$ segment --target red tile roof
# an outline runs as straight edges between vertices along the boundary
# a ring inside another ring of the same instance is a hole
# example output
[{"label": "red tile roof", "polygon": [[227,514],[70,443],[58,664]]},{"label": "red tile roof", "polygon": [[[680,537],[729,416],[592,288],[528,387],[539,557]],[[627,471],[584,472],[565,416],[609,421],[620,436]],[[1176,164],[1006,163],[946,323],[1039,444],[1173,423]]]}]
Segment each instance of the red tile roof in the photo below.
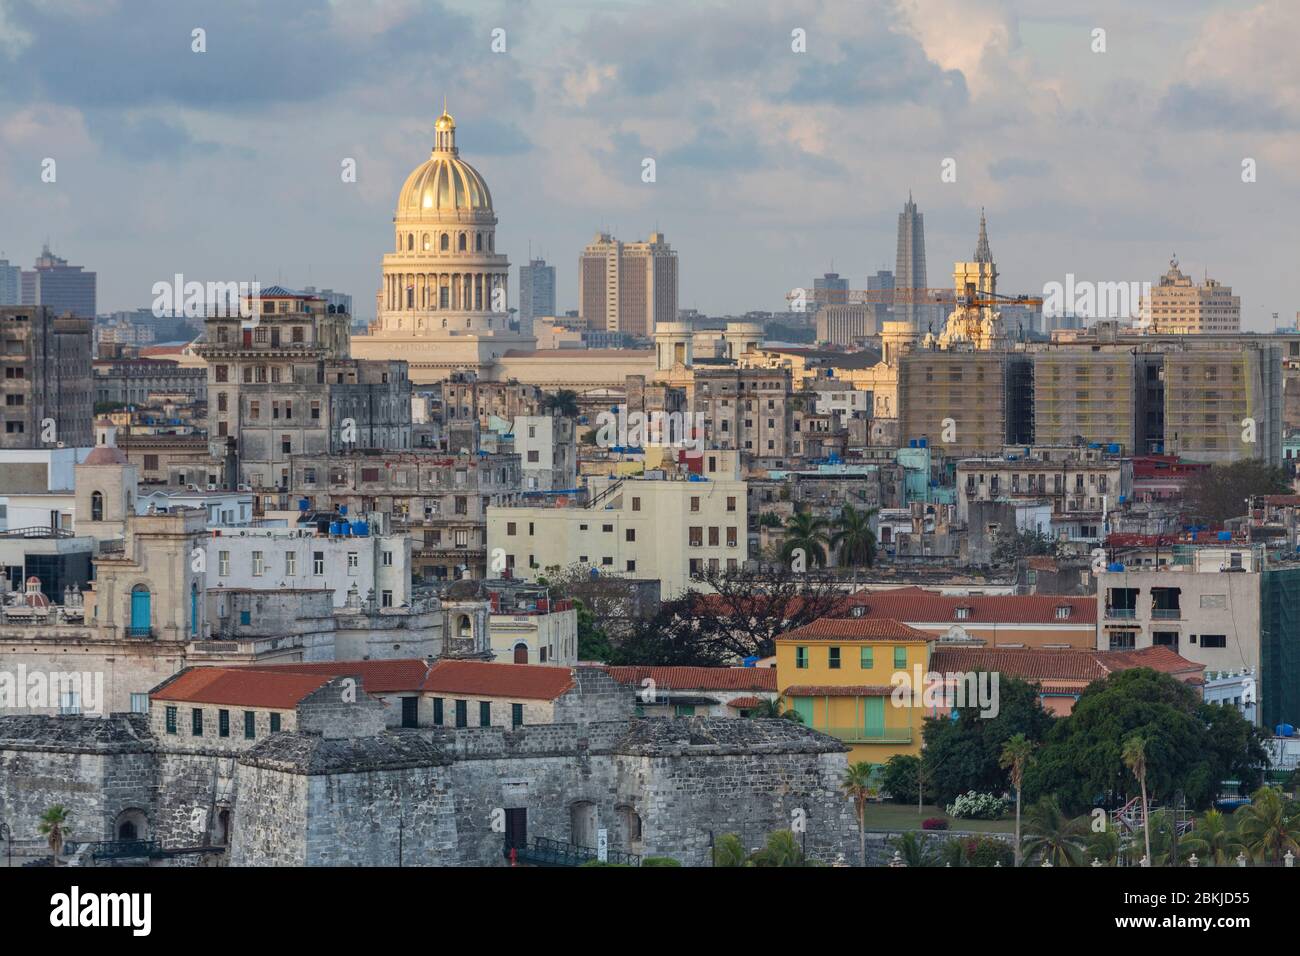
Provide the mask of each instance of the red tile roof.
[{"label": "red tile roof", "polygon": [[[846,608],[860,606],[865,608],[864,615],[870,618],[884,618],[914,623],[959,622],[965,624],[997,623],[1002,624],[1059,624],[1090,625],[1096,622],[1096,598],[1049,595],[1006,595],[950,596],[916,587],[906,587],[892,590],[856,593],[847,600],[845,614],[853,613]],[[1070,615],[1067,619],[1057,619],[1057,609],[1063,606],[1071,608]],[[967,608],[967,617],[957,618],[957,608]]]},{"label": "red tile roof", "polygon": [[574,674],[570,668],[559,666],[511,664],[476,661],[446,660],[437,663],[430,669],[421,687],[424,692],[548,700],[554,700],[575,686]]},{"label": "red tile roof", "polygon": [[1103,678],[1113,672],[1140,667],[1147,667],[1176,676],[1199,676],[1205,667],[1186,659],[1166,647],[1155,646],[1136,651],[1107,651],[1064,649],[991,648],[987,647],[946,647],[939,643],[932,654],[929,670],[942,673],[965,672],[995,672],[1035,682],[1050,682],[1075,681],[1087,683]]},{"label": "red tile roof", "polygon": [[781,635],[777,640],[834,640],[857,641],[928,642],[934,640],[933,636],[892,619],[876,617],[840,618],[826,617]]},{"label": "red tile roof", "polygon": [[889,696],[894,692],[894,687],[889,685],[792,685],[782,692],[783,696],[795,696],[799,697],[818,696],[882,697]]},{"label": "red tile roof", "polygon": [[283,710],[293,710],[307,696],[327,683],[331,677],[325,674],[273,673],[251,668],[193,667],[182,672],[150,695],[151,700],[188,702]]},{"label": "red tile roof", "polygon": [[274,665],[250,665],[250,669],[271,673],[286,674],[290,673],[331,676],[357,676],[361,678],[364,691],[371,693],[415,692],[419,690],[431,666],[430,662],[420,659],[302,662]]},{"label": "red tile roof", "polygon": [[733,699],[727,702],[728,707],[740,709],[746,709],[755,707],[765,703],[765,699],[753,696],[742,696]]},{"label": "red tile roof", "polygon": [[644,679],[652,679],[657,687],[667,689],[687,689],[720,691],[733,690],[776,691],[776,669],[770,668],[735,667],[606,666],[605,669],[613,679],[621,684],[640,686]]}]

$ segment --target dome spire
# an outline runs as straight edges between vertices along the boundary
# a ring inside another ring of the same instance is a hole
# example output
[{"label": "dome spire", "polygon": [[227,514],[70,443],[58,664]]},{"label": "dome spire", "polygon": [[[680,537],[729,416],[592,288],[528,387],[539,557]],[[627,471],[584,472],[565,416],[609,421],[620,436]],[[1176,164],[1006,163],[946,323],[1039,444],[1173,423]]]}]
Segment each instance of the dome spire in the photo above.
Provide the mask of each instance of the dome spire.
[{"label": "dome spire", "polygon": [[435,122],[435,142],[434,151],[456,153],[455,140],[455,122],[452,116],[447,112],[446,96],[444,93],[444,108],[442,113]]}]

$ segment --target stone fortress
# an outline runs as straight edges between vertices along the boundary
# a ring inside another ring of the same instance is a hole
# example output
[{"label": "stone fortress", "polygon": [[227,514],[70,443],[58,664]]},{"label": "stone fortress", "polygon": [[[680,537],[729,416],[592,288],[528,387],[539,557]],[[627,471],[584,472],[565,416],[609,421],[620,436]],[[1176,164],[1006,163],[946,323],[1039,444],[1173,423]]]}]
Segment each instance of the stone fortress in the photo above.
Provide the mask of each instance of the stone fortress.
[{"label": "stone fortress", "polygon": [[[709,865],[712,841],[726,832],[739,834],[747,847],[761,846],[766,835],[805,819],[808,855],[828,863],[855,853],[856,833],[851,805],[838,788],[846,766],[846,746],[791,721],[694,717],[669,720],[633,716],[633,696],[599,667],[575,667],[552,702],[551,722],[508,727],[395,726],[391,702],[365,692],[368,661],[350,673],[346,663],[274,676],[274,699],[257,697],[270,675],[239,669],[242,692],[226,699],[244,707],[247,735],[210,705],[180,710],[169,702],[224,695],[168,690],[185,682],[221,691],[223,668],[191,668],[154,690],[149,714],[115,714],[107,718],[31,715],[0,717],[0,814],[18,834],[35,834],[40,814],[56,803],[70,808],[74,863],[103,866],[98,848],[142,842],[118,864],[295,866],[310,865],[508,865],[508,845],[524,848],[546,841],[594,847],[602,830],[614,855],[671,856],[686,865]],[[528,672],[560,670],[526,665],[472,664]],[[377,686],[386,678],[379,670],[370,671]]]}]

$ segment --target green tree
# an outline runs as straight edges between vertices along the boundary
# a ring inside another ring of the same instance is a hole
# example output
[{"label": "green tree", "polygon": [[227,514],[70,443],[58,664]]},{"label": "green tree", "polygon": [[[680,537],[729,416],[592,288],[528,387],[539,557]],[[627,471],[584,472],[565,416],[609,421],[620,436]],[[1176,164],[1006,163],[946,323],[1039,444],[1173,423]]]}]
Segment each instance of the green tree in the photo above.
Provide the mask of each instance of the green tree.
[{"label": "green tree", "polygon": [[573,600],[577,618],[578,652],[579,659],[584,661],[607,662],[614,656],[614,649],[606,632],[597,622],[591,610],[579,599]]},{"label": "green tree", "polygon": [[865,819],[867,802],[876,790],[873,778],[873,765],[864,761],[854,763],[847,768],[841,783],[841,789],[849,799],[853,802],[859,830],[860,860],[862,866],[866,867],[865,838]]},{"label": "green tree", "polygon": [[70,810],[63,805],[53,805],[42,814],[38,828],[38,832],[46,837],[53,856],[53,865],[59,865],[59,859],[65,842],[67,826],[70,818]]},{"label": "green tree", "polygon": [[[1257,748],[1253,737],[1244,734],[1238,741],[1213,739],[1212,729],[1223,725],[1211,720],[1195,690],[1170,676],[1145,668],[1136,668],[1112,674],[1089,685],[1080,696],[1069,717],[1057,720],[1025,778],[1025,791],[1029,801],[1048,794],[1055,795],[1066,809],[1076,813],[1092,806],[1101,795],[1135,793],[1140,785],[1122,755],[1124,742],[1135,734],[1143,739],[1145,784],[1148,799],[1160,801],[1181,792],[1191,808],[1207,807],[1216,794],[1219,780],[1230,779],[1234,768],[1249,765]],[[1231,717],[1217,715],[1230,727]]]},{"label": "green tree", "polygon": [[1011,784],[1015,792],[1016,805],[1015,818],[1015,866],[1021,865],[1021,807],[1024,772],[1032,756],[1034,745],[1023,733],[1016,733],[1004,743],[999,762],[1001,767],[1008,770]]},{"label": "green tree", "polygon": [[716,838],[713,851],[713,866],[730,868],[743,867],[747,865],[747,854],[739,837],[735,834],[727,833]]},{"label": "green tree", "polygon": [[929,781],[925,781],[927,787],[925,795],[917,794],[920,783],[921,760],[918,756],[910,754],[894,754],[884,765],[881,777],[881,790],[888,795],[891,801],[897,803],[922,803],[933,799],[929,786]]},{"label": "green tree", "polygon": [[1199,862],[1205,865],[1218,866],[1227,866],[1243,848],[1233,825],[1233,819],[1216,810],[1209,810],[1195,824],[1189,835],[1182,842],[1183,849],[1189,854],[1196,854]]},{"label": "green tree", "polygon": [[799,511],[790,516],[786,523],[784,540],[780,550],[780,555],[783,562],[789,565],[796,551],[802,549],[807,567],[825,567],[827,563],[827,549],[830,543],[829,524],[825,518],[814,516],[810,511]]},{"label": "green tree", "polygon": [[897,852],[902,862],[909,867],[929,867],[938,865],[939,859],[939,851],[933,844],[932,840],[925,834],[917,831],[908,831],[890,841],[892,845]]},{"label": "green tree", "polygon": [[1282,469],[1271,466],[1263,459],[1245,458],[1230,464],[1215,465],[1194,474],[1187,484],[1185,495],[1185,514],[1194,520],[1217,524],[1245,513],[1245,502],[1248,497],[1272,494],[1291,494],[1292,490]]},{"label": "green tree", "polygon": [[793,708],[786,708],[784,697],[761,698],[760,703],[747,709],[749,718],[766,719],[785,719],[802,724],[802,718]]},{"label": "green tree", "polygon": [[769,834],[765,846],[751,856],[752,863],[758,867],[801,867],[806,865],[800,845],[793,832],[785,830]]},{"label": "green tree", "polygon": [[580,413],[578,392],[568,389],[562,389],[555,392],[545,394],[541,402],[542,412],[556,414],[570,418],[577,418]]},{"label": "green tree", "polygon": [[835,522],[830,538],[830,546],[839,552],[839,564],[846,565],[871,567],[874,563],[877,552],[877,542],[876,537],[870,526],[871,518],[878,513],[878,509],[858,510],[849,504],[845,504]]},{"label": "green tree", "polygon": [[1018,733],[1034,744],[1043,741],[1051,730],[1056,719],[1042,709],[1037,688],[1027,682],[1002,675],[998,685],[998,710],[996,716],[984,717],[975,706],[958,708],[956,721],[947,717],[926,719],[923,729],[924,747],[922,758],[923,779],[939,803],[947,803],[972,789],[978,792],[1001,792],[1006,785],[1006,774],[1000,763],[1004,744]]},{"label": "green tree", "polygon": [[1022,854],[1022,861],[1037,856],[1047,857],[1054,866],[1077,866],[1082,864],[1084,839],[1088,829],[1082,819],[1073,819],[1066,815],[1054,797],[1044,797],[1031,807],[1026,816],[1026,832]]},{"label": "green tree", "polygon": [[1237,810],[1237,831],[1241,843],[1252,858],[1258,862],[1281,863],[1287,851],[1300,857],[1300,806],[1283,798],[1280,790],[1272,787],[1261,787],[1252,794],[1251,803]]},{"label": "green tree", "polygon": [[1146,857],[1149,865],[1154,863],[1151,854],[1151,838],[1150,817],[1146,783],[1147,769],[1147,741],[1137,732],[1124,739],[1122,747],[1122,760],[1138,783],[1140,790]]}]

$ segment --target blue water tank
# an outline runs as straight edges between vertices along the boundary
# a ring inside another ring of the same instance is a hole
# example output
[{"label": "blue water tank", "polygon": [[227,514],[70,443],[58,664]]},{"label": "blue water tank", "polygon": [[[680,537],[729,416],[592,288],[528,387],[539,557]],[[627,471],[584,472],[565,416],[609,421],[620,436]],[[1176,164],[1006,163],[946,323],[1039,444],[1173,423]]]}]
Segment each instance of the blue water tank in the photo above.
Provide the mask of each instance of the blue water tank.
[{"label": "blue water tank", "polygon": [[352,528],[352,533],[357,536],[369,536],[369,529],[368,522],[363,520],[354,521]]},{"label": "blue water tank", "polygon": [[339,508],[339,513],[342,515],[348,515],[348,505],[341,505]]},{"label": "blue water tank", "polygon": [[1283,723],[1277,725],[1275,729],[1275,735],[1279,737],[1291,737],[1296,735],[1296,728],[1292,725]]},{"label": "blue water tank", "polygon": [[1217,539],[1220,541],[1231,541],[1232,536],[1230,532],[1224,531],[1218,532]]},{"label": "blue water tank", "polygon": [[1123,572],[1125,568],[1122,562],[1113,562],[1108,565],[1108,571],[1113,572]]},{"label": "blue water tank", "polygon": [[1113,454],[1119,454],[1121,450],[1121,446],[1117,443],[1111,443],[1107,445],[1107,449],[1108,453]]},{"label": "blue water tank", "polygon": [[307,511],[310,507],[310,503],[309,499],[305,498],[301,498],[298,504],[299,510],[303,512]]},{"label": "blue water tank", "polygon": [[329,526],[329,534],[332,536],[338,536],[341,532],[341,522],[337,521],[332,521]]},{"label": "blue water tank", "polygon": [[743,666],[748,667],[755,667],[760,658],[757,656],[751,656],[743,658]]},{"label": "blue water tank", "polygon": [[928,448],[928,438],[923,438],[919,440],[918,447],[923,449]]}]

